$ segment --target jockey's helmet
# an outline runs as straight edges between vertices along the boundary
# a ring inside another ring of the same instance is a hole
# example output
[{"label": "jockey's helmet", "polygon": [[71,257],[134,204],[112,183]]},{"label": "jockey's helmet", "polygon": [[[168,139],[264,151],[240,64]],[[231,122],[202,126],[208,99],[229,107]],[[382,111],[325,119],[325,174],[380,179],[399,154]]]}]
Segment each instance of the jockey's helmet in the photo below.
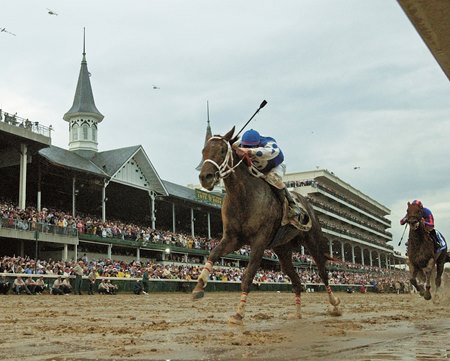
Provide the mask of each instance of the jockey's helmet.
[{"label": "jockey's helmet", "polygon": [[417,205],[421,208],[423,208],[423,205],[421,201],[419,200],[413,200],[412,204],[416,204]]},{"label": "jockey's helmet", "polygon": [[260,135],[256,130],[250,129],[243,134],[241,141],[241,145],[244,146],[255,146],[259,145],[260,141]]}]

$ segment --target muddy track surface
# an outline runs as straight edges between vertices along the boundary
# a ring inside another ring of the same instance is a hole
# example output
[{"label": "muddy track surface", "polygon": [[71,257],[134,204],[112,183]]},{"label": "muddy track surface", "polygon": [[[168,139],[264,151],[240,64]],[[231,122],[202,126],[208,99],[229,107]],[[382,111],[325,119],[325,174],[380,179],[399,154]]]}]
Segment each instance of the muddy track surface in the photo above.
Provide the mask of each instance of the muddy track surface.
[{"label": "muddy track surface", "polygon": [[323,293],[310,293],[302,295],[303,319],[294,319],[294,298],[291,293],[255,292],[249,295],[246,315],[243,326],[229,325],[228,319],[235,311],[239,298],[239,293],[207,293],[204,299],[193,302],[189,294],[170,293],[143,295],[91,296],[9,295],[0,297],[2,336],[0,340],[1,360],[43,360],[47,361],[104,360],[342,360],[450,360],[450,297],[444,293],[438,303],[424,300],[416,294],[336,294],[341,298],[343,315],[339,317],[328,316],[327,296]]}]

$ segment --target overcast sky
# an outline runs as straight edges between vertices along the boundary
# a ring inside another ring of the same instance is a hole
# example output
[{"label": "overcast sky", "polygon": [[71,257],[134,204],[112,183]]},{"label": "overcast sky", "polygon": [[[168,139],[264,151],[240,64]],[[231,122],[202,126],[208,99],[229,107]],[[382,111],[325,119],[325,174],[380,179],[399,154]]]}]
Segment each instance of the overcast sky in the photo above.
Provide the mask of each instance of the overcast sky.
[{"label": "overcast sky", "polygon": [[[0,32],[0,107],[6,111],[53,127],[52,144],[68,149],[68,124],[62,118],[72,105],[82,56],[83,27],[86,27],[86,54],[96,106],[105,117],[99,125],[99,151],[141,144],[162,179],[185,185],[198,182],[196,167],[200,161],[206,129],[206,102],[209,101],[211,125],[214,134],[225,134],[234,124],[239,130],[266,98],[268,104],[254,119],[250,126],[277,139],[284,152],[288,172],[313,170],[317,167],[327,169],[346,182],[391,209],[392,231],[396,248],[403,230],[398,221],[404,214],[407,201],[418,198],[433,211],[437,227],[450,240],[450,172],[448,158],[450,151],[450,83],[396,1],[343,0],[339,1],[297,0],[218,1],[214,0],[162,0],[146,1],[82,0],[60,1],[15,0],[1,3],[0,27],[14,34]],[[59,14],[49,16],[47,8]]]}]

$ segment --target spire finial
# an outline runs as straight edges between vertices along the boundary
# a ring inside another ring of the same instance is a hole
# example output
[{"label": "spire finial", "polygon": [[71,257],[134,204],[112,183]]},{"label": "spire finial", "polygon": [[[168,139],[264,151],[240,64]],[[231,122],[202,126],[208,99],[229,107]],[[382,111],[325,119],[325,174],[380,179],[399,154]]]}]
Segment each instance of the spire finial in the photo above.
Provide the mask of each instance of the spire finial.
[{"label": "spire finial", "polygon": [[86,54],[85,49],[85,27],[83,27],[83,56],[87,55]]},{"label": "spire finial", "polygon": [[209,102],[207,99],[207,122],[208,126],[210,125],[209,110]]}]

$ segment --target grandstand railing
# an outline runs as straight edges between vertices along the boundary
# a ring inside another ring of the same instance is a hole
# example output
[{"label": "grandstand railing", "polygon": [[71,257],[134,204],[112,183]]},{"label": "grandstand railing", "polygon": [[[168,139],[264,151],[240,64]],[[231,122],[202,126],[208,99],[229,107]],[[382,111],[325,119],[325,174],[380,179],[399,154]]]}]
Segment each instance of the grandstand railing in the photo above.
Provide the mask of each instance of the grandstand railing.
[{"label": "grandstand railing", "polygon": [[36,121],[33,122],[28,119],[26,119],[19,117],[15,114],[11,114],[6,112],[3,112],[0,108],[0,121],[4,121],[7,125],[8,124],[21,128],[27,129],[32,132],[38,134],[51,138],[52,126],[48,127],[43,125]]},{"label": "grandstand railing", "polygon": [[62,227],[52,224],[45,222],[30,222],[26,220],[0,218],[0,228],[7,228],[22,231],[39,232],[45,234],[52,234],[64,236],[74,237],[78,236],[78,232],[76,228],[66,227]]}]

